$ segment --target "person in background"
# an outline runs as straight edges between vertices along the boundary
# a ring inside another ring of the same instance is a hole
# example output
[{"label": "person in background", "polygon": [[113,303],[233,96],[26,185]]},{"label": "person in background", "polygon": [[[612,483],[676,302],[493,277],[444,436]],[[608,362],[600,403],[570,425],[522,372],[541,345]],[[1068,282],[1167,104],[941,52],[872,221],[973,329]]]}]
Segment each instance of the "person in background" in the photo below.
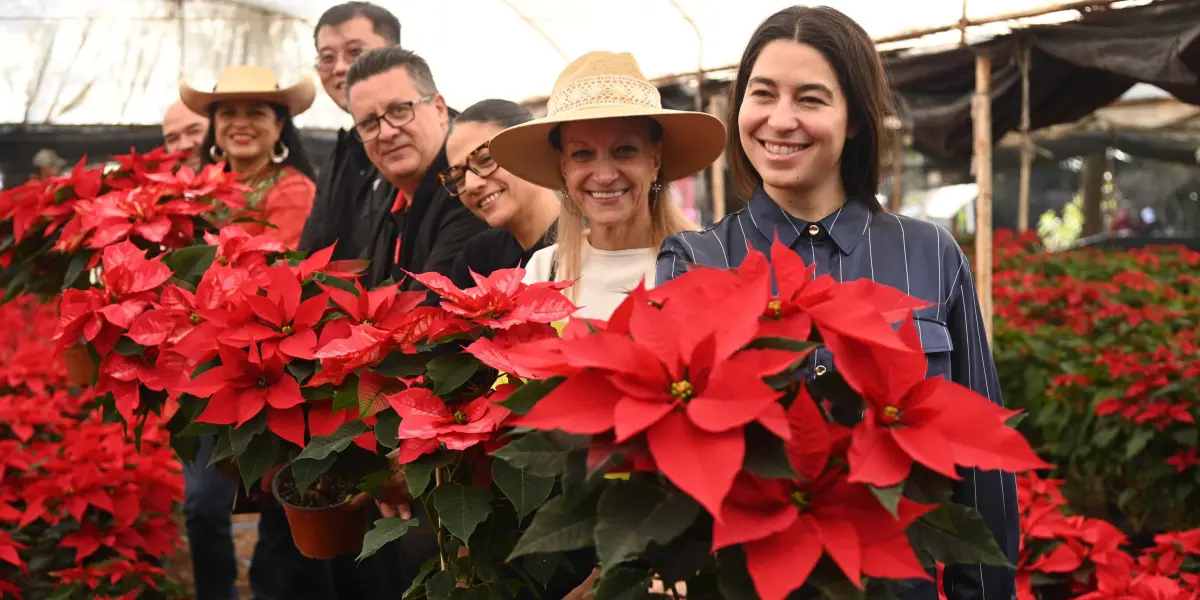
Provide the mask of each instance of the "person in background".
[{"label": "person in background", "polygon": [[[882,158],[890,146],[885,122],[888,91],[884,69],[870,36],[853,20],[833,8],[796,6],[774,13],[755,30],[739,64],[727,120],[730,126],[726,150],[734,179],[749,197],[748,207],[730,214],[706,231],[681,233],[667,238],[657,261],[659,285],[681,275],[691,264],[722,268],[738,267],[746,257],[748,246],[768,255],[775,236],[821,274],[845,282],[868,278],[932,303],[916,313],[915,321],[928,362],[928,376],[945,376],[1002,405],[996,369],[988,343],[970,266],[952,235],[936,224],[886,213],[877,200]],[[954,501],[976,508],[1012,564],[1017,564],[1020,533],[1015,479],[1012,473],[962,469],[954,490]],[[962,564],[945,568],[945,593],[950,600],[1015,597],[1015,571],[1009,568]],[[806,369],[810,382],[838,368],[829,352],[818,348]],[[894,590],[901,599],[938,600],[937,585],[917,580],[908,588]]]},{"label": "person in background", "polygon": [[572,280],[577,282],[565,292],[579,308],[577,317],[606,320],[630,290],[644,280],[647,288],[654,286],[655,260],[662,241],[670,234],[693,229],[669,193],[669,183],[706,168],[721,154],[725,130],[719,119],[701,112],[663,110],[658,91],[641,72],[633,56],[627,53],[590,52],[567,66],[554,85],[547,117],[503,130],[490,142],[491,156],[503,168],[522,179],[547,188],[561,190],[563,211],[558,223],[556,244],[535,253],[530,261],[525,283]]},{"label": "person in background", "polygon": [[172,153],[183,152],[188,153],[182,164],[197,172],[200,168],[204,137],[209,127],[209,121],[207,117],[191,111],[180,101],[176,101],[169,107],[164,115],[162,123],[162,130],[165,151]]},{"label": "person in background", "polygon": [[459,198],[463,205],[492,228],[471,238],[454,265],[451,278],[457,286],[464,289],[476,286],[471,271],[484,277],[497,270],[526,266],[534,253],[550,244],[561,206],[554,192],[523,180],[503,169],[492,159],[488,146],[490,139],[501,130],[533,120],[532,113],[517,104],[506,100],[488,99],[477,103],[464,110],[455,120],[446,143],[446,155],[451,166],[438,175],[448,194]]},{"label": "person in background", "polygon": [[436,272],[449,277],[453,263],[471,237],[487,229],[487,223],[475,216],[443,187],[437,176],[449,167],[444,150],[451,115],[425,60],[415,53],[394,45],[366,52],[357,59],[347,73],[346,86],[349,108],[354,121],[355,135],[362,142],[365,153],[388,183],[370,194],[370,204],[377,208],[388,207],[388,217],[371,221],[355,220],[340,232],[328,232],[332,239],[343,240],[353,236],[365,252],[355,258],[369,258],[368,272],[372,284],[388,278],[400,281],[402,290],[425,289],[414,279],[405,277],[405,273]]},{"label": "person in background", "polygon": [[[388,219],[395,199],[395,192],[367,156],[362,140],[350,129],[339,130],[335,147],[323,169],[318,184],[312,212],[304,228],[299,249],[310,252],[336,244],[333,259],[369,259],[375,255],[371,236],[375,224]],[[374,49],[399,45],[401,26],[397,18],[384,8],[367,2],[348,2],[328,8],[319,18],[314,30],[314,41],[318,56],[315,66],[324,90],[340,108],[348,113],[346,90],[346,75],[351,65],[363,53]],[[364,284],[377,285],[389,276],[382,270],[364,279]]]},{"label": "person in background", "polygon": [[59,176],[66,165],[67,161],[59,156],[56,151],[48,148],[43,148],[34,155],[32,162],[35,172],[31,179],[45,180]]},{"label": "person in background", "polygon": [[[292,249],[296,246],[313,201],[315,175],[291,118],[309,109],[315,98],[315,86],[306,80],[287,88],[280,88],[273,72],[263,67],[236,66],[223,70],[212,92],[202,92],[182,83],[180,90],[181,105],[197,115],[208,115],[208,124],[199,147],[201,165],[224,162],[227,169],[242,175],[242,181],[253,189],[246,194],[247,205],[258,210],[273,229],[268,230]],[[214,449],[212,438],[202,438],[195,462],[185,466],[185,516],[195,575],[197,600],[236,599],[236,558],[232,541],[230,512],[237,485],[214,468],[206,467]],[[295,547],[283,509],[274,503],[260,510],[259,536],[248,576],[255,600],[332,598],[324,563],[304,558]],[[254,235],[268,231],[264,225],[243,223],[236,225]]]},{"label": "person in background", "polygon": [[[263,220],[275,227],[275,234],[290,248],[297,248],[305,222],[311,210],[315,191],[315,175],[292,118],[310,108],[315,98],[315,87],[307,78],[289,88],[280,88],[273,72],[266,67],[236,66],[223,70],[213,92],[201,92],[186,84],[181,84],[180,99],[191,111],[209,116],[210,124],[203,142],[202,164],[225,162],[227,169],[242,175],[241,181],[253,189],[247,195],[248,208],[261,212]],[[252,234],[262,233],[266,227],[255,224],[242,224],[242,228]]]}]

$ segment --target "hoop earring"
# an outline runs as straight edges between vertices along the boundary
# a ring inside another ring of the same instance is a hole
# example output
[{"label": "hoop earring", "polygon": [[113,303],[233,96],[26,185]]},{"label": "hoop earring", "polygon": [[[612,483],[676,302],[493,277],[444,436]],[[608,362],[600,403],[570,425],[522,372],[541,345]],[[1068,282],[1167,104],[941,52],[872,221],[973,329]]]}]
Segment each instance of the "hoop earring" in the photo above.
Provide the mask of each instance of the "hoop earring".
[{"label": "hoop earring", "polygon": [[214,144],[215,145],[210,146],[209,151],[210,158],[215,162],[221,162],[226,159],[226,155],[224,151],[220,148]]},{"label": "hoop earring", "polygon": [[288,147],[281,141],[277,143],[281,150],[278,154],[273,151],[270,158],[273,163],[278,164],[283,163],[288,158],[290,151]]}]

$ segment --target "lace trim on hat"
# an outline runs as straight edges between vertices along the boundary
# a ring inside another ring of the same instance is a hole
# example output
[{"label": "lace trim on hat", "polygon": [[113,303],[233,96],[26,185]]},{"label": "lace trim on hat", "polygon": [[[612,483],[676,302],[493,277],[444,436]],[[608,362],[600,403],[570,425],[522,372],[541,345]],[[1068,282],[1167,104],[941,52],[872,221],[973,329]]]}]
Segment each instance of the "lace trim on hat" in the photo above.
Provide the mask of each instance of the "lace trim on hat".
[{"label": "lace trim on hat", "polygon": [[596,105],[636,105],[661,110],[661,97],[657,88],[645,81],[634,77],[617,75],[602,75],[578,79],[570,83],[552,95],[547,104],[547,115],[551,116],[558,113]]}]

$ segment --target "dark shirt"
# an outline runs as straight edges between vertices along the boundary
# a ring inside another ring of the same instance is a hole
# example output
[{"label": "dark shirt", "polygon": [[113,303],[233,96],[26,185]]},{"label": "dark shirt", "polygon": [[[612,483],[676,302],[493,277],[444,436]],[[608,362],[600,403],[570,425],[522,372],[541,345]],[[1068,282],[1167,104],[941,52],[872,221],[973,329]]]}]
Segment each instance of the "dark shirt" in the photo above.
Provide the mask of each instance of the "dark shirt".
[{"label": "dark shirt", "polygon": [[490,229],[476,235],[470,239],[454,264],[451,277],[455,285],[462,289],[467,289],[476,285],[470,273],[472,271],[481,276],[486,276],[499,270],[526,266],[535,252],[552,244],[554,225],[533,246],[527,249],[522,247],[519,241],[507,230],[498,228]]},{"label": "dark shirt", "polygon": [[[333,259],[364,259],[370,262],[361,281],[369,290],[387,280],[400,281],[405,278],[404,270],[416,273],[432,271],[449,276],[455,259],[471,236],[487,229],[487,225],[445,192],[437,181],[437,173],[446,168],[444,149],[434,160],[403,211],[393,212],[397,194],[395,187],[385,180],[368,158],[361,142],[350,132],[341,130],[332,155],[318,181],[314,205],[300,240],[300,250],[312,252],[337,243]],[[409,277],[401,286],[405,291],[423,288]],[[396,252],[397,241],[401,242],[398,262]]]},{"label": "dark shirt", "polygon": [[[775,235],[808,264],[817,264],[817,275],[829,274],[840,282],[868,278],[930,302],[934,305],[916,312],[916,324],[928,361],[928,376],[946,376],[1000,405],[1002,401],[997,374],[987,340],[970,266],[950,232],[935,224],[883,212],[872,213],[865,204],[852,200],[818,223],[808,223],[789,215],[759,187],[746,208],[730,214],[707,230],[674,234],[665,240],[657,262],[657,284],[662,284],[682,274],[690,263],[725,268],[738,266],[746,256],[747,245],[767,255]],[[1015,476],[1007,472],[959,469],[963,479],[955,484],[953,500],[977,509],[1013,565],[1018,561],[1019,527]],[[945,570],[945,587],[950,600],[986,598],[1006,600],[1015,594],[1015,573],[1011,569],[972,565],[955,565]],[[823,371],[836,369],[830,352],[821,348],[807,365],[804,376],[813,380],[817,364],[824,367]],[[937,600],[936,586],[922,582],[900,597]]]}]

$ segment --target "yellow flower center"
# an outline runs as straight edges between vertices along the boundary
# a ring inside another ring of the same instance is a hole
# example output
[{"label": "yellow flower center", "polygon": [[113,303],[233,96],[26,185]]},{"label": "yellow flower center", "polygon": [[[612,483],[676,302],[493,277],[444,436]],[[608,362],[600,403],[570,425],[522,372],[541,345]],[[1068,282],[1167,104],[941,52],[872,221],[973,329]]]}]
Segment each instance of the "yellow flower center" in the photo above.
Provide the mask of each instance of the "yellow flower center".
[{"label": "yellow flower center", "polygon": [[290,335],[292,332],[292,328],[290,325],[286,325],[282,327],[281,333],[284,335]]},{"label": "yellow flower center", "polygon": [[453,413],[454,421],[458,424],[467,424],[467,418],[466,414],[462,411],[457,411]]},{"label": "yellow flower center", "polygon": [[671,395],[682,400],[688,400],[693,396],[694,392],[693,386],[689,381],[683,380],[671,384],[670,389]]},{"label": "yellow flower center", "polygon": [[888,405],[882,411],[882,419],[884,423],[889,425],[898,423],[900,420],[903,412],[897,407]]},{"label": "yellow flower center", "polygon": [[796,491],[791,494],[791,501],[796,507],[802,510],[806,508],[809,502],[804,491]]},{"label": "yellow flower center", "polygon": [[779,318],[781,315],[783,306],[781,301],[777,299],[774,299],[769,301],[767,305],[767,309],[773,313],[776,318]]},{"label": "yellow flower center", "polygon": [[202,320],[199,314],[192,312],[188,318],[190,323],[194,325],[198,325]]}]

